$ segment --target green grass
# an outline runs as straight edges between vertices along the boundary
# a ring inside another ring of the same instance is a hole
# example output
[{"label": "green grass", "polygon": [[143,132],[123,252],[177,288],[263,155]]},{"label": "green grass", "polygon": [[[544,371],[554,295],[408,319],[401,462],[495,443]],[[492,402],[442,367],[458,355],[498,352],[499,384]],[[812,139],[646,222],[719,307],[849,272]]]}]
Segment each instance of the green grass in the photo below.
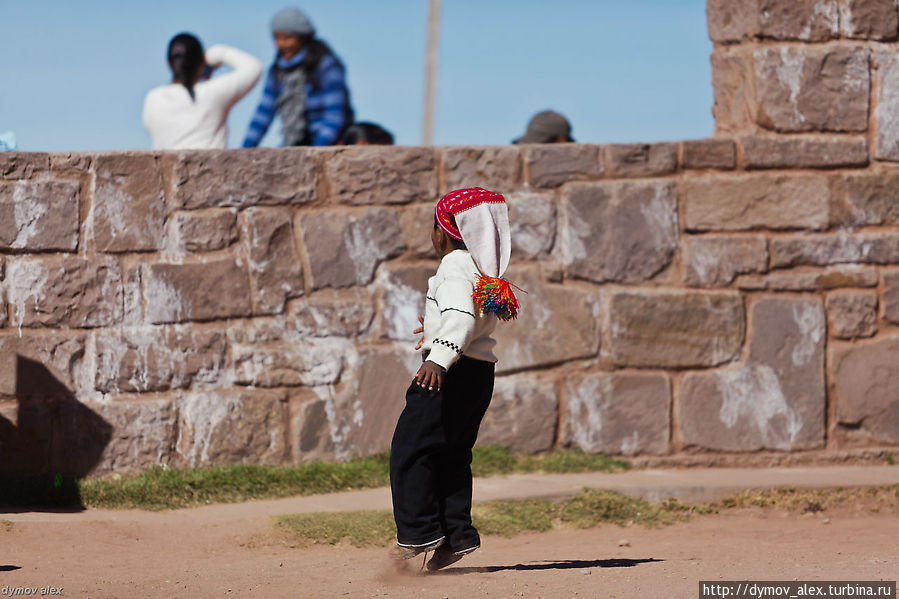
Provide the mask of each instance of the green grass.
[{"label": "green grass", "polygon": [[[535,499],[494,501],[475,504],[472,510],[473,523],[483,535],[510,537],[527,532],[540,532],[567,527],[585,529],[605,525],[660,527],[686,521],[695,515],[715,514],[725,510],[751,507],[784,510],[795,513],[814,513],[847,508],[875,513],[899,513],[899,484],[869,488],[841,488],[801,490],[793,488],[782,488],[759,491],[747,491],[719,502],[697,505],[685,504],[673,499],[657,504],[605,490],[586,490],[562,502]],[[394,539],[395,529],[390,511],[370,511],[329,514],[302,514],[275,517],[275,525],[287,534],[293,546],[320,543],[336,544],[343,542],[359,547],[386,545]]]},{"label": "green grass", "polygon": [[[473,523],[483,535],[510,537],[528,532],[543,532],[562,527],[591,528],[610,523],[625,526],[634,524],[649,527],[663,526],[687,520],[696,509],[673,501],[657,505],[609,491],[597,490],[586,490],[562,503],[535,499],[494,501],[475,504],[472,510]],[[356,547],[381,546],[388,544],[396,537],[392,513],[386,510],[332,513],[298,514],[279,516],[274,519],[276,527],[287,534],[292,546],[303,546],[315,543],[347,543]]]},{"label": "green grass", "polygon": [[13,530],[14,524],[12,521],[6,520],[0,520],[0,524],[5,532],[9,532]]},{"label": "green grass", "polygon": [[[342,463],[317,462],[294,467],[235,465],[188,469],[153,468],[136,475],[111,479],[86,479],[78,482],[82,504],[90,508],[162,510],[216,503],[239,502],[254,499],[271,499],[291,496],[317,494],[385,486],[389,484],[388,454],[383,453]],[[629,468],[629,463],[602,455],[594,455],[572,450],[558,450],[542,456],[517,456],[505,449],[494,447],[476,447],[473,453],[472,472],[477,477],[517,473],[552,472],[622,471]]]},{"label": "green grass", "polygon": [[810,513],[822,512],[852,507],[857,510],[875,512],[885,511],[899,513],[899,484],[875,487],[816,489],[798,489],[789,487],[755,491],[746,491],[708,506],[714,508],[773,508],[791,512]]}]

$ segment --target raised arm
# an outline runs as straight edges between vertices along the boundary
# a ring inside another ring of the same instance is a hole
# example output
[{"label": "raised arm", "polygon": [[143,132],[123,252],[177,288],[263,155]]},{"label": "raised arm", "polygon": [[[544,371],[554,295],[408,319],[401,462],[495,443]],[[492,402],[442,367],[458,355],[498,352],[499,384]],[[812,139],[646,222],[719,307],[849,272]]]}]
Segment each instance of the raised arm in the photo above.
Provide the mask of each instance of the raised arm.
[{"label": "raised arm", "polygon": [[253,56],[238,49],[217,43],[206,51],[206,63],[213,67],[224,65],[232,68],[231,72],[216,77],[209,81],[208,85],[220,102],[230,108],[250,91],[258,80],[262,70],[262,64]]}]

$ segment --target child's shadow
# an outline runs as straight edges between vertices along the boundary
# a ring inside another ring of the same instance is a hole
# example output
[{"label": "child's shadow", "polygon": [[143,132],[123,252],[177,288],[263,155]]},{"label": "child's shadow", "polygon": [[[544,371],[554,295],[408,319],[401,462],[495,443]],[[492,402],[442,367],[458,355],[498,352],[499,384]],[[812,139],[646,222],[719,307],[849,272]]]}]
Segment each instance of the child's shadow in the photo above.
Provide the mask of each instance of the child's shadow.
[{"label": "child's shadow", "polygon": [[431,574],[449,575],[507,571],[507,570],[518,571],[557,570],[584,568],[610,568],[633,567],[642,563],[660,562],[665,560],[651,558],[635,559],[616,558],[618,559],[588,560],[561,560],[503,566],[465,567],[448,568]]}]

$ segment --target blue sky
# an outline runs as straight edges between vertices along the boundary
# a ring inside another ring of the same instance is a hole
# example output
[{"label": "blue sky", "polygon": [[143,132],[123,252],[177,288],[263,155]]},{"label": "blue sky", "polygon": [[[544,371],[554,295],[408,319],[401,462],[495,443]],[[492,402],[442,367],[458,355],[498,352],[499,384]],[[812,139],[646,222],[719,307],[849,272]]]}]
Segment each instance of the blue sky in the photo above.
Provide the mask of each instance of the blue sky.
[{"label": "blue sky", "polygon": [[[576,141],[596,143],[670,140],[705,137],[712,135],[710,64],[704,0],[442,0],[435,136],[436,145],[503,144],[523,133],[528,118],[539,109],[552,108],[569,116]],[[129,0],[0,0],[0,132],[14,130],[21,151],[58,151],[147,149],[150,141],[139,120],[146,91],[171,79],[164,57],[168,40],[181,30],[196,33],[205,46],[223,42],[253,53],[267,66],[274,56],[268,25],[271,15],[291,0],[159,0],[140,2]],[[398,144],[413,145],[421,141],[421,130],[427,0],[305,0],[293,4],[308,12],[319,33],[345,62],[357,119],[379,122],[394,133]],[[238,146],[261,93],[261,83],[230,112],[229,148]],[[263,145],[278,145],[275,125]]]}]

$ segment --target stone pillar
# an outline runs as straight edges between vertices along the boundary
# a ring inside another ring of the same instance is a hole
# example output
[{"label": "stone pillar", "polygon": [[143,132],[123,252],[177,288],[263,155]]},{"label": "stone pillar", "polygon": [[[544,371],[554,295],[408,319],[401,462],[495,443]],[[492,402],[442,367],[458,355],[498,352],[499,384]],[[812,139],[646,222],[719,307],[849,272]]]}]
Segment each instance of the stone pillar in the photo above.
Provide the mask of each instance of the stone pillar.
[{"label": "stone pillar", "polygon": [[711,57],[714,94],[715,135],[789,135],[802,139],[798,134],[836,134],[870,142],[872,159],[899,161],[899,95],[899,57],[891,43],[899,38],[899,11],[896,0],[707,0],[708,32],[715,47]]}]

